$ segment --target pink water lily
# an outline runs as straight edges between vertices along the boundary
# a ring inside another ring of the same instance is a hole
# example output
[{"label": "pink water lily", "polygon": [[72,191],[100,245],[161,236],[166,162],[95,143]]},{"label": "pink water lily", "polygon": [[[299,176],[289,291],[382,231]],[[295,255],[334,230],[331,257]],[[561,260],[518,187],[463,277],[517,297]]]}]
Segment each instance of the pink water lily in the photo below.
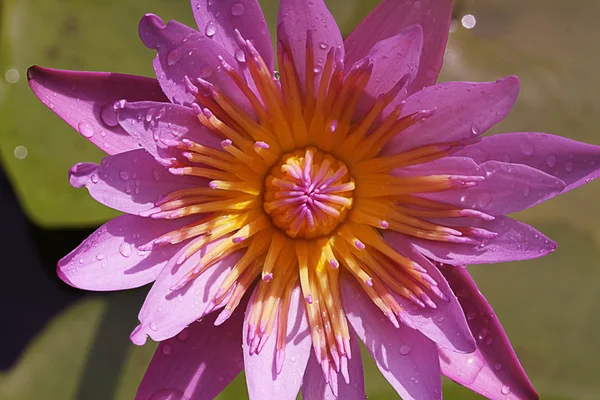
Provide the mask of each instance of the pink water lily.
[{"label": "pink water lily", "polygon": [[383,374],[403,399],[442,399],[441,374],[491,399],[538,399],[494,313],[465,269],[464,265],[531,259],[554,251],[556,244],[533,228],[504,215],[531,207],[599,176],[600,148],[544,133],[510,133],[486,137],[480,135],[505,117],[516,100],[520,83],[515,76],[488,83],[452,82],[437,84],[451,17],[452,1],[384,1],[344,40],[322,0],[281,0],[275,53],[257,0],[191,0],[199,31],[147,14],[138,27],[143,44],[157,52],[154,63],[157,79],[107,73],[62,71],[32,66],[27,77],[34,93],[80,133],[109,154],[100,164],[78,163],[69,172],[73,187],[86,187],[94,199],[125,214],[105,224],[58,264],[58,275],[70,285],[87,290],[122,290],[154,283],[142,307],[131,341],[142,346],[148,337],[161,342],[137,393],[137,399],[212,399],[244,368],[250,399],[295,399],[300,388],[305,399],[365,399],[359,340],[365,344]]}]

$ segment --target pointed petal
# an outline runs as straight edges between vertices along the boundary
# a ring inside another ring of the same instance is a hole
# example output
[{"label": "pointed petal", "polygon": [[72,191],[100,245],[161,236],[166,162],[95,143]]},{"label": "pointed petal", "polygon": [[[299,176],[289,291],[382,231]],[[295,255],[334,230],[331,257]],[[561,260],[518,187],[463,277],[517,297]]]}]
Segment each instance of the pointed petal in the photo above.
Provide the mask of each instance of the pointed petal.
[{"label": "pointed petal", "polygon": [[168,339],[176,335],[191,323],[212,311],[214,307],[212,300],[226,276],[241,257],[240,252],[234,253],[217,262],[198,277],[180,289],[171,290],[184,276],[198,265],[202,256],[220,242],[227,239],[223,239],[212,243],[190,257],[182,265],[177,265],[177,260],[184,252],[185,248],[175,255],[160,273],[146,298],[138,316],[140,323],[131,334],[131,340],[138,345],[144,345],[147,335],[157,342]]},{"label": "pointed petal", "polygon": [[[398,34],[383,40],[375,44],[365,58],[370,59],[373,64],[373,74],[364,91],[364,94],[357,107],[357,111],[358,115],[362,115],[370,109],[379,96],[388,92],[408,73],[410,76],[409,84],[416,77],[418,70],[423,38],[423,33],[420,26],[416,25],[408,28]],[[348,70],[353,65],[345,65]]]},{"label": "pointed petal", "polygon": [[442,65],[451,19],[453,0],[446,0],[415,2],[406,0],[384,0],[363,20],[345,40],[346,54],[346,63],[351,65],[365,56],[377,42],[395,35],[411,25],[420,25],[423,30],[423,50],[421,55],[419,72],[416,78],[409,87],[409,94],[415,93],[422,88],[435,84]]},{"label": "pointed petal", "polygon": [[175,337],[161,342],[154,355],[137,392],[135,399],[140,400],[154,399],[157,394],[172,395],[179,399],[212,400],[243,370],[243,364],[241,344],[242,337],[243,309],[239,309],[222,325],[214,327],[214,321],[218,314],[214,313],[199,321],[193,323]]},{"label": "pointed petal", "polygon": [[156,162],[154,158],[144,150],[140,149],[105,157],[100,165],[89,163],[76,164],[69,172],[71,185],[77,188],[85,186],[93,198],[103,204],[114,209],[131,214],[136,214],[153,208],[156,201],[162,197],[176,190],[191,187],[205,186],[208,182],[203,179],[195,177],[176,176],[168,172],[166,168]]},{"label": "pointed petal", "polygon": [[342,36],[335,20],[322,0],[281,0],[278,15],[278,33],[279,39],[287,39],[302,88],[305,88],[306,76],[306,44],[308,31],[312,36],[315,66],[320,64],[321,68],[315,70],[315,88],[320,82],[323,66],[318,60],[325,60],[327,55],[331,48],[336,48],[336,59],[343,59],[344,51]]},{"label": "pointed petal", "polygon": [[137,76],[105,72],[85,72],[60,70],[33,66],[28,71],[28,82],[35,95],[55,113],[66,122],[102,150],[109,154],[116,154],[138,148],[137,144],[119,125],[113,108],[114,102],[124,99],[131,101],[149,100],[159,102],[168,102],[159,85],[155,79]]},{"label": "pointed petal", "polygon": [[[238,49],[234,33],[235,29],[239,30],[244,38],[251,41],[269,68],[273,71],[274,65],[274,52],[267,24],[258,1],[254,0],[192,0],[191,3],[194,16],[200,33],[210,37],[214,41],[221,45],[228,53],[235,56]],[[239,55],[236,59],[241,69],[245,66],[238,61]]]},{"label": "pointed petal", "polygon": [[479,291],[475,283],[465,268],[458,266],[445,265],[440,268],[450,284],[457,293],[461,293],[459,300],[467,315],[470,328],[474,334],[478,336],[478,350],[472,354],[459,354],[440,348],[439,355],[442,373],[462,385],[490,399],[496,400],[505,399],[510,392],[510,398],[517,400],[533,400],[540,399],[524,371],[499,321],[490,305]]},{"label": "pointed petal", "polygon": [[119,104],[118,115],[119,123],[131,136],[135,138],[142,147],[156,158],[161,163],[168,163],[171,158],[181,155],[181,150],[174,151],[164,141],[187,139],[199,144],[221,150],[220,142],[224,139],[218,136],[200,123],[195,112],[189,108],[173,104],[163,104],[151,102],[141,102],[131,103],[127,102]]},{"label": "pointed petal", "polygon": [[146,245],[161,235],[176,229],[190,222],[189,218],[171,221],[161,221],[130,215],[122,215],[104,224],[74,250],[58,262],[57,271],[60,278],[70,285],[82,289],[104,291],[128,289],[138,287],[154,281],[164,266],[176,253],[182,245],[174,245],[156,248],[151,251],[140,250],[140,246]]},{"label": "pointed petal", "polygon": [[489,160],[506,161],[527,165],[563,180],[567,185],[565,192],[596,179],[600,174],[600,146],[593,145],[579,142],[562,137],[543,133],[527,132],[500,134],[482,138],[482,141],[457,153],[459,155],[473,158],[478,164]]},{"label": "pointed petal", "polygon": [[438,288],[449,301],[445,301],[430,292],[430,297],[435,300],[436,308],[415,308],[413,303],[401,296],[395,296],[400,305],[407,311],[407,316],[414,324],[421,333],[437,344],[454,352],[463,353],[472,353],[476,348],[475,340],[469,328],[462,308],[446,280],[439,270],[416,249],[404,235],[389,231],[385,231],[383,235],[386,241],[399,253],[416,262],[426,270],[428,275],[438,284]]},{"label": "pointed petal", "polygon": [[[333,400],[337,399],[350,400],[364,400],[366,397],[365,392],[363,368],[358,339],[354,332],[350,330],[350,341],[352,356],[350,360],[345,359],[348,365],[348,381],[346,383],[342,373],[333,375],[330,384],[326,384],[323,375],[323,371],[312,351],[307,368],[303,378],[302,391],[303,400]],[[330,385],[336,385],[337,396],[333,395]]]},{"label": "pointed petal", "polygon": [[348,320],[375,360],[380,371],[404,400],[442,400],[440,370],[435,344],[424,336],[418,331],[402,326],[398,329],[393,326],[356,283],[350,277],[346,276],[340,280],[344,307]]},{"label": "pointed petal", "polygon": [[428,87],[407,98],[401,115],[405,116],[424,110],[430,110],[435,108],[435,113],[431,116],[396,135],[383,149],[382,154],[395,154],[419,146],[436,143],[448,142],[476,137],[502,120],[508,113],[517,99],[519,88],[519,81],[517,77],[507,77],[494,82],[479,83],[459,82],[448,82]]},{"label": "pointed petal", "polygon": [[[165,25],[160,18],[152,14],[146,14],[141,20],[139,26],[139,35],[143,42],[148,48],[156,49],[157,53],[153,63],[157,78],[163,91],[172,103],[188,105],[195,101],[195,97],[189,91],[186,85],[185,76],[189,78],[192,83],[196,83],[197,78],[201,78],[213,84],[240,105],[248,104],[246,98],[221,66],[219,56],[239,72],[238,64],[233,56],[216,42],[205,35],[194,30],[176,21],[170,21]],[[249,104],[247,109],[251,110]]]},{"label": "pointed petal", "polygon": [[422,194],[423,197],[467,209],[476,209],[492,215],[504,215],[524,210],[549,199],[562,192],[565,187],[565,183],[551,175],[526,165],[501,162],[497,161],[488,161],[478,165],[469,157],[446,157],[435,161],[397,170],[393,173],[398,176],[421,176],[442,174],[453,174],[467,176],[480,176],[485,177],[484,181],[479,182],[476,186],[463,189],[456,189],[440,192]]},{"label": "pointed petal", "polygon": [[[312,344],[304,302],[300,292],[300,288],[296,287],[292,292],[287,325],[287,344],[285,350],[285,359],[281,373],[277,374],[275,358],[276,354],[276,333],[274,329],[261,351],[257,354],[250,354],[247,341],[248,325],[247,317],[244,322],[243,333],[243,341],[244,363],[246,374],[246,378],[249,395],[252,400],[295,400],[300,388],[311,351]],[[253,302],[251,298],[246,315],[248,315]]]},{"label": "pointed petal", "polygon": [[[475,226],[499,234],[495,238],[487,240],[478,245],[445,243],[415,238],[409,239],[418,250],[426,256],[440,262],[456,265],[492,263],[531,259],[541,257],[548,254],[556,249],[556,243],[532,227],[528,225],[505,216],[498,216],[492,221],[486,221],[474,220],[465,218],[459,223],[463,226]],[[458,226],[459,222],[455,219],[435,220],[448,226]]]}]

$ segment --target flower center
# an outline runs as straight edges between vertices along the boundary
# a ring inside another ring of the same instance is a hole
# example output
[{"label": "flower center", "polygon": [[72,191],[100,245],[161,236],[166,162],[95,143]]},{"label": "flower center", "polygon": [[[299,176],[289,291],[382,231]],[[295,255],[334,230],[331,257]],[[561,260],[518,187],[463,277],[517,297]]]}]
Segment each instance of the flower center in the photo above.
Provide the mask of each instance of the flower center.
[{"label": "flower center", "polygon": [[310,147],[304,150],[297,150],[282,157],[279,163],[272,168],[265,181],[265,188],[263,208],[270,216],[274,225],[284,231],[289,237],[314,238],[330,234],[344,219],[353,202],[352,194],[355,187],[353,179],[349,174],[346,165],[329,154]]}]

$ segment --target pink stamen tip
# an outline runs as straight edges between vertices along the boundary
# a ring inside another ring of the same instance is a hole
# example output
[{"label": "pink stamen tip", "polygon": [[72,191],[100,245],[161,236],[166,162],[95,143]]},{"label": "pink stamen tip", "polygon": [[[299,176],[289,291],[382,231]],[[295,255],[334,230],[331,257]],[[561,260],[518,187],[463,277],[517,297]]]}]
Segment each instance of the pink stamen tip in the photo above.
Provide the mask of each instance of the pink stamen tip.
[{"label": "pink stamen tip", "polygon": [[433,108],[428,110],[426,109],[422,110],[417,113],[417,116],[422,119],[428,118],[434,115],[436,111],[436,108]]},{"label": "pink stamen tip", "polygon": [[167,244],[171,244],[171,242],[173,238],[170,236],[163,236],[153,241],[153,243],[155,246],[159,246]]},{"label": "pink stamen tip", "polygon": [[329,263],[331,267],[335,269],[339,268],[339,262],[337,260],[333,259],[332,259],[328,261],[330,262]]},{"label": "pink stamen tip", "polygon": [[255,141],[254,147],[257,148],[268,149],[269,147],[270,146],[266,143],[262,141],[257,141],[256,143]]},{"label": "pink stamen tip", "polygon": [[127,101],[125,100],[119,100],[113,104],[113,108],[116,112],[117,111],[121,109],[125,108]]},{"label": "pink stamen tip", "polygon": [[198,104],[194,103],[191,104],[192,109],[196,115],[200,115],[202,113],[202,109],[201,108]]},{"label": "pink stamen tip", "polygon": [[338,121],[334,120],[329,125],[329,129],[332,133],[336,131],[338,126]]},{"label": "pink stamen tip", "polygon": [[408,327],[415,330],[417,329],[417,326],[407,317],[406,312],[402,312],[404,313],[400,313],[399,316],[398,316],[401,322]]},{"label": "pink stamen tip", "polygon": [[231,239],[234,244],[237,244],[242,242],[247,239],[244,237],[235,237]]},{"label": "pink stamen tip", "polygon": [[216,181],[213,181],[209,182],[208,186],[212,189],[217,189],[218,187],[218,183]]},{"label": "pink stamen tip", "polygon": [[184,80],[186,87],[186,88],[191,94],[195,96],[196,95],[199,93],[199,88],[194,85],[187,75],[185,77],[184,75]]},{"label": "pink stamen tip", "polygon": [[379,226],[383,229],[388,229],[389,227],[389,223],[387,221],[383,220],[381,222],[380,220]]},{"label": "pink stamen tip", "polygon": [[394,327],[399,328],[400,326],[398,321],[395,315],[392,311],[388,311],[386,314],[387,318],[391,321]]},{"label": "pink stamen tip", "polygon": [[151,208],[151,209],[139,212],[138,215],[142,217],[149,217],[156,213],[161,209],[158,208]]},{"label": "pink stamen tip", "polygon": [[213,113],[207,108],[203,108],[202,111],[203,115],[208,119],[209,119],[213,117]]},{"label": "pink stamen tip", "polygon": [[308,304],[312,304],[313,303],[313,299],[311,295],[309,295],[305,297],[305,299]]},{"label": "pink stamen tip", "polygon": [[413,294],[411,293],[409,296],[410,300],[412,301],[420,307],[423,308],[425,308],[425,304],[417,297]]},{"label": "pink stamen tip", "polygon": [[226,148],[232,145],[232,141],[230,139],[226,139],[222,141],[221,142],[221,146],[224,148]]},{"label": "pink stamen tip", "polygon": [[215,321],[214,324],[215,326],[219,326],[220,325],[228,319],[231,315],[231,311],[227,308],[225,308],[219,315]]},{"label": "pink stamen tip", "polygon": [[183,176],[184,174],[184,169],[182,168],[176,168],[172,167],[168,169],[171,174],[179,176]]},{"label": "pink stamen tip", "polygon": [[188,255],[185,253],[184,253],[176,260],[176,264],[179,265],[183,264],[188,258]]},{"label": "pink stamen tip", "polygon": [[437,282],[430,276],[427,274],[422,274],[421,276],[423,280],[424,280],[428,283],[433,286],[438,286]]},{"label": "pink stamen tip", "polygon": [[193,158],[194,157],[192,153],[188,152],[182,152],[182,156],[187,159],[191,161]]},{"label": "pink stamen tip", "polygon": [[264,282],[268,282],[273,278],[273,274],[271,273],[266,273],[268,274],[264,274],[262,278]]},{"label": "pink stamen tip", "polygon": [[426,293],[421,293],[420,297],[422,301],[430,307],[435,309],[437,306]]},{"label": "pink stamen tip", "polygon": [[282,370],[285,358],[285,349],[281,348],[283,349],[278,349],[276,353],[276,368],[277,374],[280,374]]},{"label": "pink stamen tip", "polygon": [[369,287],[372,287],[373,285],[373,280],[370,278],[365,280],[365,284]]},{"label": "pink stamen tip", "polygon": [[355,238],[354,243],[355,247],[359,250],[364,250],[365,248],[365,246],[360,240],[356,239]]}]

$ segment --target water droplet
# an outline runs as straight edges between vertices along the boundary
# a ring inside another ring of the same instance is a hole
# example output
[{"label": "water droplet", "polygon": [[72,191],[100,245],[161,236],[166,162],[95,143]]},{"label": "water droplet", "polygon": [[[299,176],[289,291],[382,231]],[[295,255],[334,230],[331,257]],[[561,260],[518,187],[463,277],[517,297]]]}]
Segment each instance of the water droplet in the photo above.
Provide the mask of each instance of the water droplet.
[{"label": "water droplet", "polygon": [[400,348],[400,352],[402,355],[406,355],[410,354],[411,350],[411,347],[408,345],[402,345]]},{"label": "water droplet", "polygon": [[520,148],[523,154],[527,156],[531,156],[535,154],[535,148],[532,142],[526,141],[521,144]]},{"label": "water droplet", "polygon": [[157,331],[158,329],[157,325],[153,322],[152,322],[149,324],[149,328],[154,331]]},{"label": "water droplet", "polygon": [[160,175],[158,170],[157,169],[153,169],[152,172],[153,179],[157,182],[160,180]]},{"label": "water droplet", "polygon": [[476,136],[480,134],[481,134],[481,130],[479,126],[475,123],[472,123],[471,127],[471,131],[472,135]]},{"label": "water droplet", "polygon": [[524,188],[524,192],[523,193],[525,197],[528,197],[530,195],[531,191],[531,187],[528,185]]},{"label": "water droplet", "polygon": [[94,173],[93,175],[92,173],[91,180],[93,183],[97,183],[99,181],[99,177],[97,173]]},{"label": "water droplet", "polygon": [[104,255],[102,253],[98,253],[96,256],[97,261],[98,260],[100,260],[104,259]]},{"label": "water droplet", "polygon": [[128,172],[124,170],[121,170],[119,173],[120,178],[124,181],[127,181],[129,178],[130,177]]},{"label": "water droplet", "polygon": [[487,328],[483,328],[479,331],[478,338],[480,340],[481,340],[485,339],[488,333],[488,329]]},{"label": "water droplet", "polygon": [[494,343],[494,339],[490,337],[486,340],[486,344],[489,346],[490,346]]},{"label": "water droplet", "polygon": [[239,62],[246,62],[246,58],[245,54],[243,50],[238,48],[236,50],[234,55],[236,60]]},{"label": "water droplet", "polygon": [[441,316],[437,318],[437,322],[439,323],[443,323],[445,319],[445,317],[443,316]]},{"label": "water droplet", "polygon": [[166,343],[165,343],[162,345],[161,352],[163,355],[168,355],[172,354],[173,350],[172,346],[170,344]]},{"label": "water droplet", "polygon": [[511,390],[509,386],[505,385],[503,387],[502,385],[501,392],[502,394],[506,395],[510,394]]},{"label": "water droplet", "polygon": [[125,257],[129,257],[131,254],[131,246],[127,243],[123,242],[119,247],[119,251],[121,255]]},{"label": "water droplet", "polygon": [[108,126],[113,127],[118,126],[119,124],[117,116],[117,113],[112,103],[109,103],[104,106],[100,111],[100,115],[102,122]]},{"label": "water droplet", "polygon": [[[187,329],[183,329],[177,336],[177,338],[182,341],[183,341],[187,340],[190,336],[189,330]],[[180,295],[179,297],[182,299],[183,299]]]},{"label": "water droplet", "polygon": [[321,66],[317,65],[316,65],[313,70],[315,74],[319,74],[320,73],[322,69]]},{"label": "water droplet", "polygon": [[[146,114],[145,118],[147,122],[149,122],[155,117],[156,113],[157,110],[154,108],[149,108],[146,113]],[[134,162],[136,162],[135,160],[134,158]]]},{"label": "water droplet", "polygon": [[502,365],[500,363],[496,363],[494,366],[494,368],[496,371],[500,371],[502,369]]},{"label": "water droplet", "polygon": [[170,66],[174,65],[179,61],[181,57],[181,53],[178,49],[174,49],[167,54],[167,64]]},{"label": "water droplet", "polygon": [[328,46],[327,43],[323,42],[320,42],[319,45],[320,48],[324,50],[327,49]]},{"label": "water droplet", "polygon": [[571,162],[567,162],[565,165],[565,170],[568,172],[572,172],[574,168],[574,164]]},{"label": "water droplet", "polygon": [[476,313],[474,312],[468,312],[466,315],[466,316],[468,320],[472,320],[475,319],[476,315]]},{"label": "water droplet", "polygon": [[199,76],[204,79],[210,77],[213,71],[210,65],[206,64],[202,66],[199,71]]},{"label": "water droplet", "polygon": [[79,131],[83,136],[87,138],[91,138],[94,134],[94,129],[91,123],[87,122],[81,122],[78,126]]},{"label": "water droplet", "polygon": [[79,261],[80,264],[83,264],[84,263],[84,259],[82,258],[80,258]]},{"label": "water droplet", "polygon": [[556,166],[557,162],[557,158],[555,155],[551,155],[547,157],[546,162],[548,166],[548,167],[553,168]]},{"label": "water droplet", "polygon": [[215,21],[209,21],[206,26],[205,29],[205,34],[207,37],[211,37],[215,35],[217,30],[216,25],[214,22]]},{"label": "water droplet", "polygon": [[477,201],[478,206],[483,208],[484,207],[488,206],[491,203],[492,199],[491,195],[487,194],[488,193],[484,193],[480,195]]},{"label": "water droplet", "polygon": [[237,2],[235,3],[233,3],[230,10],[232,15],[236,16],[240,16],[243,15],[246,9],[245,5],[243,3]]},{"label": "water droplet", "polygon": [[295,362],[296,361],[296,357],[292,356],[290,359],[291,362]]}]

